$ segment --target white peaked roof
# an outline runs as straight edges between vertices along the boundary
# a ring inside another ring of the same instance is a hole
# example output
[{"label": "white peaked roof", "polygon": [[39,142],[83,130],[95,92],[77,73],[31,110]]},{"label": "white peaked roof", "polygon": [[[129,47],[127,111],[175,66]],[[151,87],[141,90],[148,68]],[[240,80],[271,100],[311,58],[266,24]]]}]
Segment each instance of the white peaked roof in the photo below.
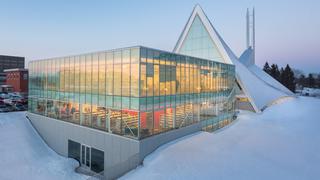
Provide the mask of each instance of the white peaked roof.
[{"label": "white peaked roof", "polygon": [[[252,60],[252,50],[247,50],[242,56],[242,62],[240,62],[237,56],[232,51],[217,32],[199,5],[196,5],[174,49],[174,52],[213,60],[235,65],[236,69],[236,78],[243,91],[248,98],[253,107],[256,112],[259,112],[280,98],[291,96],[294,96],[294,94],[256,66]],[[199,20],[215,46],[211,46],[204,43],[204,45],[199,47],[188,47],[190,46],[187,41],[195,41],[197,44],[197,37],[193,35],[194,31],[202,33],[201,38],[207,34],[201,31],[201,28],[195,28],[192,26],[199,26]],[[208,47],[215,48],[220,54],[222,58],[210,58],[211,56],[206,55],[206,52],[213,52],[205,50]],[[204,50],[200,51],[202,47]]]},{"label": "white peaked roof", "polygon": [[270,86],[276,89],[285,93],[290,96],[295,96],[289,89],[284,86],[278,81],[276,80],[252,62],[252,60],[253,52],[251,47],[250,47],[240,56],[239,61],[243,64],[256,76]]},{"label": "white peaked roof", "polygon": [[[181,50],[185,47],[186,43],[186,39],[188,39],[190,34],[190,29],[191,31],[193,27],[192,25],[199,22],[201,26],[204,30],[204,32],[201,32],[201,29],[197,28],[194,29],[198,30],[198,32],[203,33],[199,36],[203,37],[207,35],[209,36],[209,37],[212,41],[212,49],[213,49],[219,53],[219,54],[215,57],[220,56],[220,58],[212,58],[200,55],[197,55],[202,58],[207,59],[211,59],[216,61],[225,63],[229,64],[233,64],[226,52],[221,43],[217,34],[203,11],[199,5],[196,5],[181,35],[180,36],[178,41],[174,49],[174,52],[181,52]],[[194,55],[191,51],[191,54],[187,53],[184,53],[191,56],[195,56]]]}]

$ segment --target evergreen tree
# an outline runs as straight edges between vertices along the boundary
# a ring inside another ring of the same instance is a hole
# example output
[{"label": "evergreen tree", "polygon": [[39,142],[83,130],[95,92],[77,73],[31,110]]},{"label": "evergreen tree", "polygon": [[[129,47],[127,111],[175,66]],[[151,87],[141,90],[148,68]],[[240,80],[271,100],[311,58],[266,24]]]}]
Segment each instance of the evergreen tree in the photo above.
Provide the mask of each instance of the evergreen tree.
[{"label": "evergreen tree", "polygon": [[285,86],[287,87],[286,74],[284,71],[284,70],[281,66],[280,73],[280,78],[279,78],[281,83]]},{"label": "evergreen tree", "polygon": [[269,74],[271,73],[271,69],[268,63],[269,62],[266,62],[263,68],[264,71]]},{"label": "evergreen tree", "polygon": [[309,88],[313,88],[315,84],[315,80],[311,73],[310,73],[307,78],[307,85]]},{"label": "evergreen tree", "polygon": [[278,81],[280,81],[280,71],[277,64],[275,64],[276,68],[276,76]]},{"label": "evergreen tree", "polygon": [[276,64],[272,64],[271,66],[270,75],[274,78],[280,82],[280,72],[277,65]]},{"label": "evergreen tree", "polygon": [[287,88],[293,92],[295,92],[295,84],[296,86],[295,82],[294,73],[288,64],[287,64],[283,72],[284,75],[282,76],[286,79],[284,79],[285,85]]},{"label": "evergreen tree", "polygon": [[274,70],[273,71],[276,76],[278,75],[278,81],[290,90],[294,92],[295,92],[295,84],[296,86],[295,80],[294,73],[293,71],[288,64],[287,64],[284,70],[281,66],[281,68],[279,72],[277,72],[277,65],[272,66]]}]

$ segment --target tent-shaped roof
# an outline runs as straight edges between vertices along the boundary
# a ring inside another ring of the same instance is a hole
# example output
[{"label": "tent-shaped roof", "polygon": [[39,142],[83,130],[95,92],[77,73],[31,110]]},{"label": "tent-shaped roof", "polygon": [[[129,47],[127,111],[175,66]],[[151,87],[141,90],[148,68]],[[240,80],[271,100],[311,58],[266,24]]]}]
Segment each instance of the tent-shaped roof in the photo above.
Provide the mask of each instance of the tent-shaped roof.
[{"label": "tent-shaped roof", "polygon": [[209,59],[229,64],[233,64],[226,52],[221,43],[218,36],[213,28],[207,28],[212,27],[210,22],[204,13],[199,5],[196,5],[176,45],[173,52],[178,52],[182,54],[186,54],[192,56],[200,57],[205,59]]},{"label": "tent-shaped roof", "polygon": [[286,89],[279,83],[275,83],[273,78],[262,73],[257,68],[254,64],[249,67],[245,64],[252,64],[249,58],[253,55],[249,52],[243,55],[244,63],[240,62],[236,55],[232,51],[217,32],[199,5],[196,5],[174,49],[174,52],[203,58],[235,65],[236,69],[236,79],[256,112],[260,112],[260,111],[281,97],[293,96],[293,93]]}]

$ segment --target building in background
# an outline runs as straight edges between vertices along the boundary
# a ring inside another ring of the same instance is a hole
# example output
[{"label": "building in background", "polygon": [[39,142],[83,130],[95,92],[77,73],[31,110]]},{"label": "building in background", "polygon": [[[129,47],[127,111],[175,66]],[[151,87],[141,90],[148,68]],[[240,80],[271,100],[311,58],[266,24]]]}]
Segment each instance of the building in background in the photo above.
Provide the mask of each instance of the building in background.
[{"label": "building in background", "polygon": [[6,73],[6,82],[5,84],[12,87],[12,91],[15,92],[17,92],[21,94],[27,94],[28,92],[28,70],[26,69],[17,68],[15,69],[7,69],[3,71]]},{"label": "building in background", "polygon": [[23,57],[12,56],[0,55],[0,85],[4,85],[6,81],[6,73],[3,71],[6,69],[21,68],[25,68],[25,58]]},{"label": "building in background", "polygon": [[34,126],[48,144],[59,154],[77,159],[81,164],[82,168],[103,174],[107,178],[113,179],[136,167],[141,163],[144,157],[163,144],[188,134],[202,130],[211,131],[221,128],[230,123],[234,119],[235,89],[235,67],[231,64],[187,56],[138,46],[134,47],[94,53],[35,61],[29,62],[29,109],[27,114]]}]

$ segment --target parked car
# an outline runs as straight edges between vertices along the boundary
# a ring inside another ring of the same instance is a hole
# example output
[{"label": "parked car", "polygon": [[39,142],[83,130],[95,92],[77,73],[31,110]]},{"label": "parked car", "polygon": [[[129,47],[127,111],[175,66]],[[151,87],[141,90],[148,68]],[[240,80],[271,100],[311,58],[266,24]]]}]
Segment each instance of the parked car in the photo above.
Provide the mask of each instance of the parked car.
[{"label": "parked car", "polygon": [[10,98],[10,95],[7,93],[3,93],[3,91],[0,95],[0,98],[6,99]]},{"label": "parked car", "polygon": [[14,105],[6,104],[7,110],[8,108],[10,112],[13,111],[15,111],[15,108],[12,106]]},{"label": "parked car", "polygon": [[20,96],[14,95],[10,95],[10,98],[7,98],[3,99],[3,102],[6,104],[12,105],[18,103],[26,104],[27,103],[27,99],[24,98]]},{"label": "parked car", "polygon": [[9,105],[13,104],[12,99],[6,98],[7,99],[3,99],[3,101],[5,104],[9,104]]},{"label": "parked car", "polygon": [[20,97],[22,98],[18,98],[12,99],[12,102],[14,103],[25,104],[23,105],[28,104],[28,99],[26,98]]},{"label": "parked car", "polygon": [[28,98],[27,94],[22,94],[14,92],[0,92],[0,112],[19,111],[24,111],[28,109]]},{"label": "parked car", "polygon": [[23,111],[27,110],[26,106],[22,104],[18,103],[17,103],[13,105],[14,110],[17,111]]},{"label": "parked car", "polygon": [[11,110],[6,106],[8,105],[2,104],[0,104],[0,113],[3,112],[8,112]]}]

